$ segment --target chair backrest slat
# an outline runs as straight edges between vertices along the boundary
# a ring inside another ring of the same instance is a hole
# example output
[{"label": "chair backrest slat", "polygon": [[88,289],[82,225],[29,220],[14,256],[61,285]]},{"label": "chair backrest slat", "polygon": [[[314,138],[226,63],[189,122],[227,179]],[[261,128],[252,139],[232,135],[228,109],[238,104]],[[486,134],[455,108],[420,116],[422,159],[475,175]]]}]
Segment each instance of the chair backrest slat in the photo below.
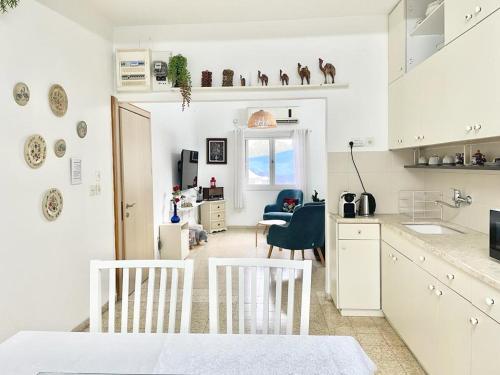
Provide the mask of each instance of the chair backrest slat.
[{"label": "chair backrest slat", "polygon": [[[127,333],[129,328],[129,301],[130,269],[135,272],[134,299],[132,318],[132,332],[137,333],[142,332],[149,333],[153,332],[153,316],[155,312],[155,300],[157,289],[157,269],[160,269],[156,329],[156,333],[163,333],[164,325],[168,269],[171,269],[172,280],[170,293],[168,333],[175,333],[176,324],[177,301],[179,282],[179,269],[183,269],[182,306],[180,325],[180,333],[189,333],[190,329],[193,273],[193,260],[180,261],[160,260],[135,260],[131,261],[91,261],[90,294],[90,332],[102,332],[102,296],[101,292],[102,274],[105,270],[109,278],[108,288],[108,310],[109,318],[107,322],[108,327],[107,332],[115,332],[116,307],[116,281],[117,269],[121,271],[122,279],[121,308],[121,324],[120,329],[122,333]],[[147,277],[147,293],[142,299],[143,275]],[[145,303],[145,315],[141,317],[141,306]],[[143,269],[147,269],[147,275],[143,273]]]},{"label": "chair backrest slat", "polygon": [[244,307],[245,304],[244,295],[244,288],[245,270],[243,267],[239,267],[239,289],[238,293],[239,311],[239,333],[244,335],[245,331]]},{"label": "chair backrest slat", "polygon": [[270,272],[270,268],[264,268],[263,285],[263,320],[262,329],[264,334],[268,334],[269,322],[269,292]]},{"label": "chair backrest slat", "polygon": [[151,333],[152,327],[153,306],[154,294],[155,272],[155,268],[150,267],[148,271],[148,284],[147,295],[146,312],[145,333]]},{"label": "chair backrest slat", "polygon": [[[214,334],[219,333],[219,312],[218,289],[218,267],[224,268],[225,272],[227,333],[233,333],[232,294],[232,267],[238,267],[238,318],[239,334],[245,334],[245,318],[249,319],[245,313],[245,302],[250,302],[250,330],[252,334],[258,333],[269,334],[270,289],[273,285],[271,281],[271,270],[275,270],[274,275],[275,276],[273,334],[281,334],[281,323],[283,291],[283,278],[288,277],[287,301],[286,314],[286,334],[293,334],[295,298],[295,286],[298,270],[302,271],[301,319],[300,334],[307,335],[309,330],[309,318],[312,262],[310,260],[300,261],[269,259],[209,258],[209,305],[210,333]],[[262,325],[260,330],[258,322],[260,311],[259,305],[261,289],[263,293],[262,308]],[[249,301],[245,295],[245,285],[249,294]],[[244,282],[248,275],[248,285]]]},{"label": "chair backrest slat", "polygon": [[123,275],[122,280],[122,297],[121,301],[122,305],[121,316],[121,332],[128,332],[128,312],[129,290],[129,270],[130,269],[126,268],[122,270]]},{"label": "chair backrest slat", "polygon": [[275,298],[274,321],[274,334],[279,335],[281,326],[281,309],[282,287],[282,277],[283,269],[279,267],[276,272],[276,291]]},{"label": "chair backrest slat", "polygon": [[168,332],[170,333],[175,333],[176,313],[177,290],[178,286],[178,273],[177,269],[173,269],[172,273],[171,288],[171,295],[170,302],[169,317]]},{"label": "chair backrest slat", "polygon": [[135,274],[135,280],[134,297],[133,320],[133,333],[139,333],[140,313],[141,300],[142,282],[142,268],[137,268]]},{"label": "chair backrest slat", "polygon": [[231,266],[226,266],[226,318],[227,322],[231,322],[231,324],[227,324],[227,333],[232,335],[232,270]]},{"label": "chair backrest slat", "polygon": [[158,301],[158,305],[157,328],[157,333],[162,333],[163,331],[164,320],[165,304],[166,295],[167,273],[167,268],[161,268],[160,277],[160,287]]},{"label": "chair backrest slat", "polygon": [[294,304],[295,282],[295,269],[288,269],[288,294],[287,317],[286,334],[289,335],[293,334],[294,309]]},{"label": "chair backrest slat", "polygon": [[115,332],[115,311],[116,289],[116,269],[109,269],[109,296],[108,319],[108,332],[113,333]]}]

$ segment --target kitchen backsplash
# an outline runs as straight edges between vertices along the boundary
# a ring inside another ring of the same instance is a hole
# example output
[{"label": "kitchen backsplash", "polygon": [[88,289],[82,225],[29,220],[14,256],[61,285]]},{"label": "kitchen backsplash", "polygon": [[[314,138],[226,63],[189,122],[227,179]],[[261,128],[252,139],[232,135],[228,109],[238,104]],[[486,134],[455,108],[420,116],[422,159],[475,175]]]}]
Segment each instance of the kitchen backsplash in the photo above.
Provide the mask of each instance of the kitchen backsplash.
[{"label": "kitchen backsplash", "polygon": [[[412,150],[405,151],[365,152],[354,153],[355,160],[367,190],[375,196],[377,203],[377,213],[398,213],[398,194],[400,190],[437,190],[442,192],[444,200],[451,202],[452,194],[451,188],[457,188],[473,198],[472,205],[456,209],[443,207],[443,219],[484,233],[489,233],[489,209],[494,208],[500,208],[500,171],[482,171],[466,170],[462,171],[446,170],[420,170],[404,169],[404,164],[412,164],[414,159]],[[352,191],[359,195],[362,189],[351,160],[349,152],[330,152],[328,156],[328,164],[329,208],[331,212],[338,213],[338,200],[341,192],[345,190]],[[495,150],[500,150],[500,143],[495,144],[490,143],[486,145],[474,145],[473,149],[479,149],[487,154],[488,160],[496,156]],[[442,156],[460,149],[456,146],[429,150],[424,151],[426,155],[436,154]]]}]

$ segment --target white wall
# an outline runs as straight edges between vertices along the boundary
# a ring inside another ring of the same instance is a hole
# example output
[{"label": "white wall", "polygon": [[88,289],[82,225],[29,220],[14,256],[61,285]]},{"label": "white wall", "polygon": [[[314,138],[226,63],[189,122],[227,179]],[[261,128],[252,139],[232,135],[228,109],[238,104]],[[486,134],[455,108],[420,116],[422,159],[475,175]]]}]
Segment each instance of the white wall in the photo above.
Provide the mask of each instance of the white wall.
[{"label": "white wall", "polygon": [[[297,62],[308,65],[312,73],[312,83],[321,83],[323,78],[318,66],[318,58],[322,57],[325,61],[334,63],[337,69],[337,82],[349,83],[348,90],[333,90],[281,92],[261,92],[253,95],[230,93],[233,100],[256,99],[274,99],[327,97],[328,129],[328,151],[346,151],[348,141],[354,137],[374,137],[374,145],[363,150],[387,150],[387,18],[382,16],[373,17],[333,18],[317,22],[323,26],[331,24],[331,28],[321,26],[322,35],[307,35],[311,24],[310,20],[294,22],[294,29],[301,31],[283,35],[281,31],[282,22],[200,25],[161,27],[125,27],[115,29],[115,48],[150,48],[154,50],[164,50],[185,55],[188,59],[194,86],[200,86],[201,72],[206,69],[213,71],[214,86],[220,86],[223,68],[232,68],[235,72],[235,77],[244,74],[251,84],[256,84],[257,69],[270,76],[270,84],[277,84],[280,68],[288,73],[292,84],[298,83]],[[203,95],[204,100],[218,100],[217,94]],[[240,33],[239,29],[252,30],[256,30],[253,37],[248,33]],[[138,102],[145,94],[133,95]],[[190,38],[183,38],[183,29]],[[267,30],[265,37],[259,30]],[[195,100],[202,95],[194,94]],[[119,95],[127,100],[130,96]],[[231,99],[226,93],[225,99]]]},{"label": "white wall", "polygon": [[[112,47],[110,43],[32,0],[22,0],[18,8],[0,16],[0,43],[2,47],[2,58],[0,62],[0,156],[2,211],[0,218],[0,282],[2,293],[0,304],[0,341],[20,330],[70,330],[88,317],[89,275],[89,259],[110,259],[114,256],[110,108]],[[36,132],[47,140],[48,154],[46,162],[39,170],[30,169],[24,161],[23,152],[25,139]],[[60,188],[64,198],[64,208],[61,216],[54,222],[48,222],[42,214],[41,203],[44,192],[51,187]],[[69,98],[69,108],[65,117],[57,118],[51,113],[47,98],[49,87],[54,83],[59,83],[65,88]],[[13,100],[12,89],[17,81],[25,81],[31,89],[31,99],[26,107],[20,107]],[[73,156],[81,157],[83,162],[83,185],[70,186],[69,159]],[[53,151],[54,141],[63,137],[67,143],[67,154],[61,159],[56,158]],[[99,170],[101,175],[102,195],[89,197],[89,185],[95,183],[95,174]],[[84,119],[88,125],[88,136],[82,140],[76,134],[76,122]]]},{"label": "white wall", "polygon": [[[240,210],[234,209],[233,203],[234,191],[234,152],[233,131],[235,127],[233,120],[237,119],[239,124],[246,124],[247,107],[286,106],[300,106],[299,125],[284,128],[302,127],[312,130],[310,137],[310,164],[311,168],[310,179],[311,189],[317,189],[321,197],[326,197],[326,175],[325,102],[321,99],[312,99],[308,100],[282,101],[271,101],[197,102],[193,103],[187,111],[181,113],[179,103],[147,104],[140,104],[141,107],[151,112],[152,128],[155,228],[165,219],[165,207],[168,207],[172,185],[179,182],[175,173],[181,149],[199,150],[199,185],[208,187],[211,176],[216,177],[218,186],[223,186],[225,190],[227,225],[234,226],[253,226],[261,218],[265,204],[274,202],[278,191],[246,191],[246,207]],[[206,138],[228,138],[228,165],[206,165]]]}]

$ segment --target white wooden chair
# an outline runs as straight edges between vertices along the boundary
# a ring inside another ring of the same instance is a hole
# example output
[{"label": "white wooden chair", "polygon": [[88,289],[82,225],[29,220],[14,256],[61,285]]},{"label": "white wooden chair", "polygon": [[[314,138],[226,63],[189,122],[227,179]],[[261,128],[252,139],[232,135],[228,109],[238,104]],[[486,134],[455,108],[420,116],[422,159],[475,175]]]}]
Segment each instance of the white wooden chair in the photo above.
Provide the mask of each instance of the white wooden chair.
[{"label": "white wooden chair", "polygon": [[108,333],[115,333],[116,270],[122,270],[121,325],[119,332],[128,333],[129,278],[131,270],[135,270],[135,281],[132,329],[132,333],[139,333],[140,329],[141,309],[141,293],[143,277],[143,268],[148,270],[145,319],[145,333],[151,333],[155,298],[155,281],[156,269],[160,270],[159,288],[157,302],[157,318],[156,333],[163,333],[165,305],[167,290],[167,277],[169,272],[171,277],[168,324],[168,333],[175,333],[178,283],[180,269],[184,271],[183,283],[182,308],[180,323],[180,333],[189,333],[190,329],[193,274],[193,260],[178,261],[174,260],[140,260],[106,261],[92,260],[91,264],[90,285],[90,332],[102,332],[102,273],[108,273],[109,286],[108,290],[109,304]]},{"label": "white wooden chair", "polygon": [[248,270],[250,274],[250,283],[249,287],[250,291],[250,334],[257,334],[257,296],[259,291],[257,285],[261,283],[262,299],[262,323],[261,334],[269,334],[269,299],[271,284],[271,270],[274,270],[276,283],[274,319],[271,324],[274,328],[272,330],[274,334],[281,334],[281,324],[282,284],[284,277],[288,277],[288,292],[286,324],[286,335],[293,335],[294,309],[295,281],[298,271],[302,270],[302,284],[300,330],[300,335],[308,335],[309,329],[309,323],[312,263],[310,260],[300,261],[273,259],[217,258],[209,258],[209,326],[211,335],[219,333],[218,267],[225,267],[226,305],[227,334],[233,334],[233,309],[232,298],[233,292],[232,267],[238,267],[238,312],[239,334],[245,334],[245,274]]}]

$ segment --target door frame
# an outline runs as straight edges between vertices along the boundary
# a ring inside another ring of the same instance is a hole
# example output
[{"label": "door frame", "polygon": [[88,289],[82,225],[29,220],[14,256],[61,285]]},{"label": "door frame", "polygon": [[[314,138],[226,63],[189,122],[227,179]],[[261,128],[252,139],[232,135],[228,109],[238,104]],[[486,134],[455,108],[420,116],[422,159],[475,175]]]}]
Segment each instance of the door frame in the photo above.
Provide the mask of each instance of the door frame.
[{"label": "door frame", "polygon": [[113,96],[111,98],[111,112],[112,134],[113,173],[114,195],[114,219],[115,223],[114,227],[115,237],[115,260],[124,260],[126,256],[126,249],[124,248],[123,203],[123,194],[122,157],[122,150],[120,124],[120,109],[124,109],[135,113],[146,118],[151,119],[150,113],[138,107],[126,102],[119,102],[117,98]]}]

